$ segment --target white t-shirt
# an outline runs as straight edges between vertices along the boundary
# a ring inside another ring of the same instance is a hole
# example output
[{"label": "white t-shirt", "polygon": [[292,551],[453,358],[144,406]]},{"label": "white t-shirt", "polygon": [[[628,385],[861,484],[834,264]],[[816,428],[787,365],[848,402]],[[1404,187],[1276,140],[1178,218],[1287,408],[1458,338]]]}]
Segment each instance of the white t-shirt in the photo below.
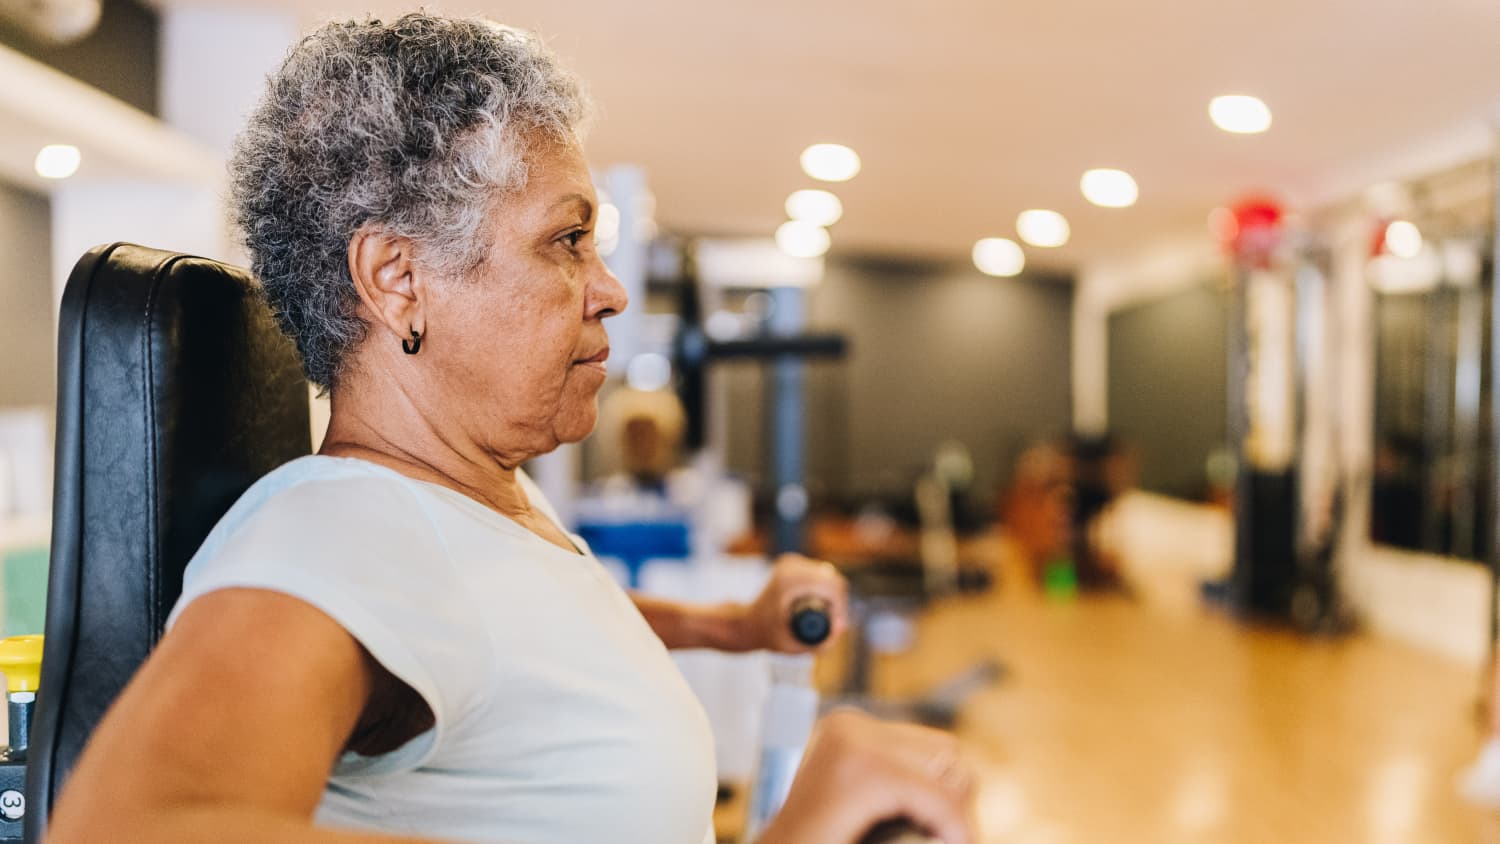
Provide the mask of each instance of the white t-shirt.
[{"label": "white t-shirt", "polygon": [[[435,715],[435,727],[389,754],[376,757],[344,756],[327,785],[316,819],[324,825],[496,844],[698,844],[711,840],[715,781],[713,741],[706,716],[662,644],[630,601],[593,557],[560,549],[466,495],[357,459],[310,456],[290,462],[253,485],[215,527],[186,570],[184,592],[171,620],[191,601],[218,588],[248,586],[288,593],[322,610],[355,637],[382,665],[420,694]],[[538,489],[521,476],[532,503],[556,519]]]}]

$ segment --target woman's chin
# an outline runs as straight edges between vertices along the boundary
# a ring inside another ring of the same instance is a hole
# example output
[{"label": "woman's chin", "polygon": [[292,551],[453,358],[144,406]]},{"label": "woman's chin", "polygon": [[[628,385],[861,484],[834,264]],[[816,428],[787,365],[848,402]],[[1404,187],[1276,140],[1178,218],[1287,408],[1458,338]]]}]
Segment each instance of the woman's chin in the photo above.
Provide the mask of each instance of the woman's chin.
[{"label": "woman's chin", "polygon": [[598,414],[596,401],[591,397],[585,405],[570,413],[565,414],[555,422],[553,428],[554,436],[559,444],[570,444],[585,440],[593,431],[597,422]]}]

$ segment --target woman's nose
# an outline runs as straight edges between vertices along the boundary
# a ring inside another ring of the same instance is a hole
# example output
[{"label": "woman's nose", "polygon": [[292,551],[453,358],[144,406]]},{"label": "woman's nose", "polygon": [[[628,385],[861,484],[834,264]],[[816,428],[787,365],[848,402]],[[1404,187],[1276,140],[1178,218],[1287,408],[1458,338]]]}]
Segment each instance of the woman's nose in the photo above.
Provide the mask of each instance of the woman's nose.
[{"label": "woman's nose", "polygon": [[595,318],[602,319],[619,314],[625,310],[629,302],[629,296],[624,286],[608,268],[601,261],[599,266],[600,270],[593,284],[592,306],[589,314]]}]

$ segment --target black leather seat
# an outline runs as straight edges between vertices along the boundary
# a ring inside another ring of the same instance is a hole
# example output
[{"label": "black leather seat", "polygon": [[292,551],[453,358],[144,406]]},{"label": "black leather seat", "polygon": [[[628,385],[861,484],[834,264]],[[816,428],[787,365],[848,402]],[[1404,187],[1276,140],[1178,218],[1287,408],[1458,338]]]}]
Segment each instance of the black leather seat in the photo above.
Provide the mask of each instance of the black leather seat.
[{"label": "black leather seat", "polygon": [[250,484],[270,470],[311,450],[307,389],[294,346],[279,332],[249,272],[208,260],[123,243],[95,248],[79,260],[68,281],[60,310],[56,469],[51,560],[41,687],[34,717],[27,782],[26,840],[40,841],[55,798],[95,725],[161,636],[165,620],[180,592],[184,567],[213,525]]}]

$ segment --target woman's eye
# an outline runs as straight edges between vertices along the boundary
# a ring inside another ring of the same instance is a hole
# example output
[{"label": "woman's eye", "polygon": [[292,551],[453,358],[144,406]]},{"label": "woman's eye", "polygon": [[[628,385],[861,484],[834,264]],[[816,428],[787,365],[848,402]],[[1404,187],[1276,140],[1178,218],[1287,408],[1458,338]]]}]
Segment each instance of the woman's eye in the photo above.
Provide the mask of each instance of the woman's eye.
[{"label": "woman's eye", "polygon": [[570,248],[576,249],[582,240],[589,234],[589,230],[583,229],[567,233],[563,238]]}]

